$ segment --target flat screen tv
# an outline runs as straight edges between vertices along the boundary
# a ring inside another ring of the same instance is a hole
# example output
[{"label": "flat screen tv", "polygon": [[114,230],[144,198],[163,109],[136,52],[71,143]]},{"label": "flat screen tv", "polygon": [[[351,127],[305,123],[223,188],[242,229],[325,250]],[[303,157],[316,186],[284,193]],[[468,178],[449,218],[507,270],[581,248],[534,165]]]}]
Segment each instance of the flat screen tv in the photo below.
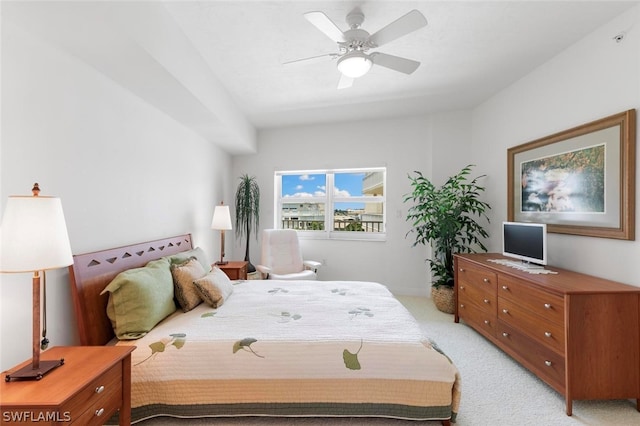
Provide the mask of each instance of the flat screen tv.
[{"label": "flat screen tv", "polygon": [[546,224],[537,223],[503,222],[503,255],[509,257],[521,260],[524,266],[547,265],[547,237]]}]

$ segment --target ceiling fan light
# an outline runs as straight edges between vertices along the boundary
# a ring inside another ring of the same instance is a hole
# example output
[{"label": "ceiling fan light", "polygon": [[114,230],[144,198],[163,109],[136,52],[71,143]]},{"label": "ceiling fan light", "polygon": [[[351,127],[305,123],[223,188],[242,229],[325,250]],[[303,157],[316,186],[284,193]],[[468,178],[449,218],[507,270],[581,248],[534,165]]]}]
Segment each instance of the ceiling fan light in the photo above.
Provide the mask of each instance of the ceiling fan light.
[{"label": "ceiling fan light", "polygon": [[338,59],[337,66],[339,71],[347,77],[356,78],[364,76],[372,67],[372,61],[369,56],[361,52],[351,52]]}]

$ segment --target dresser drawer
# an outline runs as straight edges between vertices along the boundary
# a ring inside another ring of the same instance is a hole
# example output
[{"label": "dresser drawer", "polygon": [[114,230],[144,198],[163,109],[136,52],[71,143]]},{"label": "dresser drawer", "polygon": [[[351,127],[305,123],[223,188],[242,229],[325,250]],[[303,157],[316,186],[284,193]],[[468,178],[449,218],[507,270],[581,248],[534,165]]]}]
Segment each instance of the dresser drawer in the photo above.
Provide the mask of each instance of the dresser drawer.
[{"label": "dresser drawer", "polygon": [[496,331],[496,336],[502,345],[509,348],[515,352],[530,365],[524,365],[541,378],[560,391],[563,391],[565,387],[565,368],[564,357],[558,354],[554,351],[544,346],[500,320],[498,320]]},{"label": "dresser drawer", "polygon": [[498,298],[498,319],[511,326],[522,331],[537,340],[537,341],[559,353],[564,355],[565,349],[564,329],[563,325],[553,321],[548,320],[535,314],[524,307],[525,303],[519,302],[517,303],[505,298]]},{"label": "dresser drawer", "polygon": [[471,301],[479,307],[487,312],[495,314],[497,306],[497,278],[496,274],[488,270],[463,261],[459,261],[457,266],[456,283],[458,298],[465,297],[467,301]]},{"label": "dresser drawer", "polygon": [[564,303],[563,298],[554,294],[547,293],[534,287],[519,279],[508,276],[500,275],[498,283],[498,297],[507,299],[517,304],[550,321],[560,325],[564,324]]},{"label": "dresser drawer", "polygon": [[457,277],[459,281],[459,284],[465,283],[468,285],[473,285],[479,288],[490,289],[495,292],[497,281],[497,275],[493,272],[487,269],[459,260],[458,265]]},{"label": "dresser drawer", "polygon": [[[122,365],[119,361],[106,371],[106,372],[95,379],[74,396],[63,406],[62,411],[70,413],[72,422],[79,424],[102,424],[110,417],[121,404],[122,400]],[[96,413],[103,409],[102,415],[96,417]]]},{"label": "dresser drawer", "polygon": [[473,284],[468,284],[463,281],[458,286],[458,299],[464,298],[468,302],[474,303],[479,308],[489,313],[493,313],[495,315],[497,304],[497,299],[494,288],[482,288],[485,287],[492,287],[485,285],[481,286]]},{"label": "dresser drawer", "polygon": [[471,326],[478,330],[483,331],[491,336],[495,336],[496,317],[495,312],[490,313],[473,303],[464,294],[460,294],[458,300],[458,316],[461,318]]}]

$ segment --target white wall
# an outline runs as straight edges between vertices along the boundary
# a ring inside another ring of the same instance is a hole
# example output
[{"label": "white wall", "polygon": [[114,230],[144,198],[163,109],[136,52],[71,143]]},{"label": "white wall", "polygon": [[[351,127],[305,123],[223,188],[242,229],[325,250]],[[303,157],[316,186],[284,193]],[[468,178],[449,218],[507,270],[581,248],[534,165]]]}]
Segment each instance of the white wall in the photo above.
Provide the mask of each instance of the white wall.
[{"label": "white wall", "polygon": [[[506,159],[506,148],[518,145],[610,115],[640,106],[640,5],[613,20],[494,97],[473,111],[473,157],[482,169],[493,170],[499,175],[494,191],[489,194],[489,201],[493,206],[491,233],[491,249],[500,250],[499,225],[507,216]],[[640,242],[557,234],[549,234],[549,249],[550,263],[561,267],[640,286],[640,269],[637,264],[640,257]],[[620,44],[614,41],[613,36],[627,30],[626,38]],[[636,179],[636,200],[640,200],[640,186]],[[636,224],[640,226],[640,208],[636,208]]]},{"label": "white wall", "polygon": [[[320,169],[387,166],[386,200],[387,204],[387,238],[385,242],[306,240],[301,242],[305,259],[326,260],[326,265],[320,271],[320,280],[371,280],[384,283],[396,294],[428,294],[430,278],[425,260],[429,255],[427,248],[421,246],[412,248],[412,236],[404,238],[410,227],[405,219],[409,205],[403,203],[404,195],[411,191],[407,175],[417,169],[430,178],[435,171],[434,181],[440,183],[467,163],[464,153],[468,153],[470,138],[470,114],[463,112],[453,112],[430,117],[418,117],[265,130],[259,133],[259,152],[255,155],[233,157],[233,171],[236,176],[246,173],[256,176],[261,190],[261,229],[274,227],[274,172],[280,170]],[[253,237],[250,249],[252,264],[260,263],[260,246]],[[236,254],[244,253],[244,242],[236,242]]]},{"label": "white wall", "polygon": [[[231,199],[231,161],[230,156],[83,63],[4,21],[2,31],[2,105],[0,211],[8,195],[29,195],[32,184],[39,181],[43,195],[61,196],[73,253],[81,253],[191,232],[194,244],[202,246],[213,261],[219,252],[219,235],[209,229],[214,205],[223,199]],[[31,280],[30,274],[1,274],[0,285],[0,369],[4,370],[31,357]],[[67,270],[63,269],[47,273],[48,335],[52,346],[76,344],[77,339]],[[234,254],[229,244],[229,257]]]}]

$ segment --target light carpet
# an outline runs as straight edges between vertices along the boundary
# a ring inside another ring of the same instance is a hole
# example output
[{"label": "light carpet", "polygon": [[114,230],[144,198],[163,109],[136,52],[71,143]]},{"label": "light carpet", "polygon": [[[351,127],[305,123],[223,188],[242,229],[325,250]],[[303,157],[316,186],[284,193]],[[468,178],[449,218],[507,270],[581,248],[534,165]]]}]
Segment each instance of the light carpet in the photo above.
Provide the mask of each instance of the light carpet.
[{"label": "light carpet", "polygon": [[[566,416],[564,398],[466,325],[453,323],[453,315],[441,313],[437,310],[430,299],[421,297],[398,296],[399,300],[410,310],[419,322],[425,335],[431,337],[458,367],[462,380],[462,398],[456,426],[491,426],[495,425],[546,426],[605,425],[640,426],[640,414],[636,409],[635,400],[593,401],[573,401],[573,416]],[[384,426],[436,425],[441,422],[418,422],[386,419],[334,418],[252,418],[177,419],[159,418],[137,423],[142,426],[192,425],[205,426],[291,426],[295,425],[312,426],[326,425],[339,426]]]}]

